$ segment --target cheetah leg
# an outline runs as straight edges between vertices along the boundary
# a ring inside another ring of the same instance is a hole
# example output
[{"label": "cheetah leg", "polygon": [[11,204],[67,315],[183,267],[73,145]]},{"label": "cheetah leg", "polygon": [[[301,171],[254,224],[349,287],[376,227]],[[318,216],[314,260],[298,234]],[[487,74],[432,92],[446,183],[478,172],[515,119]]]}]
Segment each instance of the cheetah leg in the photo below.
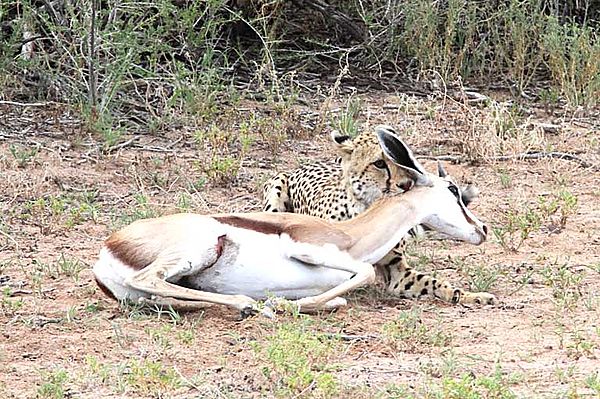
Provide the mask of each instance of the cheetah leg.
[{"label": "cheetah leg", "polygon": [[398,296],[409,298],[418,298],[424,295],[431,295],[444,301],[456,304],[493,304],[497,303],[497,298],[492,294],[485,292],[471,292],[455,287],[449,282],[415,270],[410,267],[406,261],[404,251],[405,242],[402,242],[376,265],[383,269],[384,277],[386,280],[386,292]]},{"label": "cheetah leg", "polygon": [[263,211],[270,212],[292,212],[289,194],[288,181],[289,181],[288,174],[282,172],[269,179],[263,186],[263,194],[264,204]]}]

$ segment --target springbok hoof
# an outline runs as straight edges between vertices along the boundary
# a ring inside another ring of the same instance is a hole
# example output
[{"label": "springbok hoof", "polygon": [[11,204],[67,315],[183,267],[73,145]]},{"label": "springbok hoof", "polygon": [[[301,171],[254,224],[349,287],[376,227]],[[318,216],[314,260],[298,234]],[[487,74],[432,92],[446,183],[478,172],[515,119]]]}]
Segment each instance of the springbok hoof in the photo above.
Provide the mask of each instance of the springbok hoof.
[{"label": "springbok hoof", "polygon": [[262,308],[260,312],[263,316],[268,318],[271,319],[275,319],[276,317],[275,312],[269,307],[266,306]]},{"label": "springbok hoof", "polygon": [[293,307],[293,302],[286,299],[287,298],[279,297],[270,297],[264,302],[264,306],[269,308],[273,311],[276,312],[283,311],[290,308],[292,305]]},{"label": "springbok hoof", "polygon": [[260,314],[270,319],[274,319],[276,318],[275,314],[271,308],[266,306],[259,308],[256,304],[252,304],[245,307],[241,310],[241,318],[243,319]]},{"label": "springbok hoof", "polygon": [[341,297],[337,297],[327,302],[324,306],[324,310],[335,310],[339,308],[347,306],[347,301],[345,298]]}]

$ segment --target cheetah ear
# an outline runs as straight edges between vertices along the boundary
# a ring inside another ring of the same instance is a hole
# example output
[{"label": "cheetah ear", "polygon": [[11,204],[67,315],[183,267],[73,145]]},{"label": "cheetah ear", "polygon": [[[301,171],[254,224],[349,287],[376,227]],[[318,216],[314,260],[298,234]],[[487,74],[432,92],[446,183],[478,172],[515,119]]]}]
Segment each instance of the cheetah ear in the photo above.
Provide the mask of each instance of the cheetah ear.
[{"label": "cheetah ear", "polygon": [[378,125],[375,129],[380,145],[386,156],[401,168],[408,172],[417,185],[431,186],[433,184],[428,174],[420,163],[418,162],[409,148],[397,135],[393,128],[383,125]]},{"label": "cheetah ear", "polygon": [[354,150],[354,144],[352,141],[350,136],[343,134],[336,130],[333,130],[330,135],[338,152],[344,155],[352,154]]},{"label": "cheetah ear", "polygon": [[479,196],[479,189],[475,186],[473,184],[469,184],[462,188],[461,189],[461,197],[464,205],[467,206],[475,199]]}]

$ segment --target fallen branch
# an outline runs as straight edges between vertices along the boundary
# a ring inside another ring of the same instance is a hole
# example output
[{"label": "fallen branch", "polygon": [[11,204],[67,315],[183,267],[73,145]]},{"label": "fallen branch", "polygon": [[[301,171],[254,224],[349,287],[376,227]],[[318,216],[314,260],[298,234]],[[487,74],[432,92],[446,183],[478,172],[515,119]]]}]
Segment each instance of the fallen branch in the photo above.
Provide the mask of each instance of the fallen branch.
[{"label": "fallen branch", "polygon": [[19,251],[19,247],[18,243],[12,236],[5,232],[1,230],[0,229],[0,234],[6,237],[7,239],[8,240],[14,244],[14,248],[17,253]]},{"label": "fallen branch", "polygon": [[137,144],[133,144],[132,147],[141,149],[143,151],[153,152],[162,153],[171,153],[175,152],[175,150],[167,148],[160,147],[154,146],[146,146]]},{"label": "fallen branch", "polygon": [[34,317],[30,320],[31,324],[41,328],[48,324],[56,323],[57,324],[63,322],[63,318],[50,318],[42,316],[37,316],[39,317]]},{"label": "fallen branch", "polygon": [[449,155],[436,156],[424,155],[416,155],[417,159],[421,159],[439,161],[446,161],[451,162],[457,164],[467,161],[466,157],[455,155],[457,156]]},{"label": "fallen branch", "polygon": [[[498,161],[521,160],[526,160],[551,159],[549,158],[568,160],[576,163],[583,168],[589,168],[595,171],[600,171],[600,166],[591,163],[570,153],[558,152],[530,152],[511,155],[504,155],[486,158],[487,161]],[[457,164],[469,161],[469,159],[463,156],[453,155],[434,156],[422,155],[418,155],[417,158],[421,159],[443,161],[448,161]]]},{"label": "fallen branch", "polygon": [[20,289],[16,289],[8,292],[8,296],[11,297],[13,297],[19,295],[29,295],[33,294],[33,291],[29,290]]},{"label": "fallen branch", "polygon": [[116,145],[112,146],[108,148],[108,153],[110,153],[114,151],[119,150],[131,145],[142,136],[138,135],[137,135],[130,138],[130,139]]},{"label": "fallen branch", "polygon": [[498,161],[516,160],[539,159],[544,159],[553,158],[566,160],[571,161],[578,163],[581,167],[586,168],[592,168],[595,170],[600,170],[600,166],[595,165],[578,157],[574,155],[569,153],[559,152],[528,152],[520,154],[499,156],[490,158],[491,160]]},{"label": "fallen branch", "polygon": [[2,100],[1,102],[0,100],[0,105],[9,105],[26,107],[31,106],[46,106],[54,103],[52,102],[47,102],[29,103],[25,103],[12,101],[8,101]]},{"label": "fallen branch", "polygon": [[328,338],[336,339],[340,339],[344,341],[362,341],[375,339],[379,338],[378,336],[374,335],[353,335],[334,333],[324,333],[326,334],[322,334]]}]

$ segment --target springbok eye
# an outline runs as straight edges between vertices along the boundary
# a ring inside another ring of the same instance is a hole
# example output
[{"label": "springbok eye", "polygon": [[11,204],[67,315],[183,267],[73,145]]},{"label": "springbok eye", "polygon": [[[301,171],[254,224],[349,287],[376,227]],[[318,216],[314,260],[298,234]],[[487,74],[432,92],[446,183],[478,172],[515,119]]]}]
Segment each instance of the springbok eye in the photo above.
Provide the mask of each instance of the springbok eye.
[{"label": "springbok eye", "polygon": [[385,161],[381,160],[376,160],[378,161],[373,162],[373,164],[376,168],[381,169],[386,169],[387,165],[386,165]]},{"label": "springbok eye", "polygon": [[459,198],[459,194],[458,189],[456,186],[452,185],[451,184],[448,188],[451,193],[457,198]]}]

